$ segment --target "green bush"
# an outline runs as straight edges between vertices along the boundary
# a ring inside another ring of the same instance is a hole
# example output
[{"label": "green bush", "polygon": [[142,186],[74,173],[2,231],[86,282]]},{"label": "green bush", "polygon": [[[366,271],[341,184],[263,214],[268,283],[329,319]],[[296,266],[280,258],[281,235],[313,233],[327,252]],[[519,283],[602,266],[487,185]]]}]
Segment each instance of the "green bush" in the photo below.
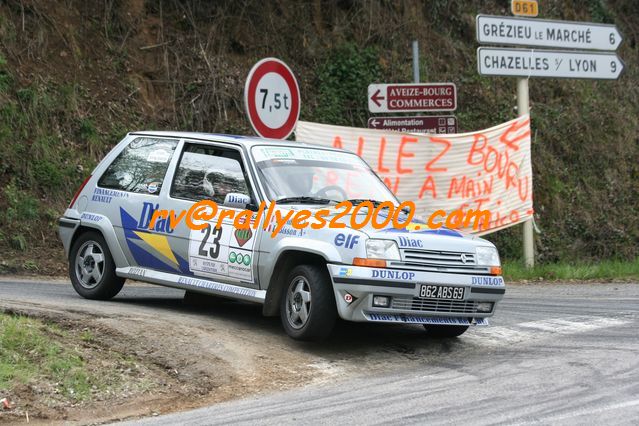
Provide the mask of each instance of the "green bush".
[{"label": "green bush", "polygon": [[4,215],[7,224],[11,225],[19,221],[25,221],[38,219],[39,213],[39,201],[26,192],[17,188],[15,182],[12,182],[4,187],[4,195],[8,205]]},{"label": "green bush", "polygon": [[360,48],[353,44],[345,44],[329,51],[317,72],[317,83],[319,90],[316,107],[313,114],[316,121],[333,124],[344,125],[365,126],[368,117],[367,104],[367,88],[368,84],[381,81],[382,77],[378,51],[372,47]]}]

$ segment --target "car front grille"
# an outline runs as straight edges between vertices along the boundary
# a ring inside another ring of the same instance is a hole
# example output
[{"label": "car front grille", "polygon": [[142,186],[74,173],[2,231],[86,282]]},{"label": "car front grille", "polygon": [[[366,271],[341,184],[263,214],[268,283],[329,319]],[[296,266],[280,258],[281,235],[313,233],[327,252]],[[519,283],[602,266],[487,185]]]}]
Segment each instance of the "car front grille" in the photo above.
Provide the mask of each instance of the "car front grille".
[{"label": "car front grille", "polygon": [[475,314],[477,311],[477,302],[475,301],[444,300],[403,297],[393,297],[391,305],[392,309],[417,311],[424,312],[439,312],[456,313]]},{"label": "car front grille", "polygon": [[452,267],[472,267],[476,265],[475,253],[463,252],[442,251],[430,250],[424,250],[402,249],[402,255],[403,261],[406,263],[418,264],[431,266]]}]

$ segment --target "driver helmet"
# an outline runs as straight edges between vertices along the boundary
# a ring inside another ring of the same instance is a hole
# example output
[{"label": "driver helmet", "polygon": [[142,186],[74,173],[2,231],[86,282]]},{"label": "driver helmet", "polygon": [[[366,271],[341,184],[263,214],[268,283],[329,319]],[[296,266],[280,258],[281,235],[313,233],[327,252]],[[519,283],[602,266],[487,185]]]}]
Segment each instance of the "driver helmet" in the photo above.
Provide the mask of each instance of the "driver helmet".
[{"label": "driver helmet", "polygon": [[313,184],[313,180],[314,174],[311,168],[301,168],[291,173],[290,174],[290,179],[287,181],[289,186],[293,192],[292,196],[307,196],[311,195],[311,191]]}]

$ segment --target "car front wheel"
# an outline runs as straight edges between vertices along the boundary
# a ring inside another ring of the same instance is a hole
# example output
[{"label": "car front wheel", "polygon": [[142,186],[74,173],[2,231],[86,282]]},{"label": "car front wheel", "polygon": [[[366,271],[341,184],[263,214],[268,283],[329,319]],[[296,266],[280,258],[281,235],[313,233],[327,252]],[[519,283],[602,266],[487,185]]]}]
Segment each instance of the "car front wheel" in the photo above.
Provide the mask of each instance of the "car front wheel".
[{"label": "car front wheel", "polygon": [[328,337],[334,327],[337,315],[335,300],[331,282],[326,270],[314,265],[301,265],[292,269],[288,276],[286,288],[282,295],[280,307],[280,314],[283,327],[289,336],[298,340],[317,341]]},{"label": "car front wheel", "polygon": [[69,273],[72,284],[77,293],[83,297],[88,299],[107,300],[117,295],[123,286],[125,279],[120,277],[116,276],[114,262],[105,240],[101,235],[95,232],[86,232],[79,236],[72,246],[69,258]]}]

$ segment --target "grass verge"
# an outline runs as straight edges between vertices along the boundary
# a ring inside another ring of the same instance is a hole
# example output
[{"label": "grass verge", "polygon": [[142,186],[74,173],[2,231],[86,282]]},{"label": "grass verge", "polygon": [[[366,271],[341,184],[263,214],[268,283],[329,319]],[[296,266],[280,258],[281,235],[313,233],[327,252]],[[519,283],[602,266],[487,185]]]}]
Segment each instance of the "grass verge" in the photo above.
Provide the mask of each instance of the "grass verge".
[{"label": "grass verge", "polygon": [[596,263],[584,263],[586,262],[540,264],[536,265],[532,268],[526,268],[521,261],[506,261],[503,265],[504,277],[507,281],[541,280],[602,280],[625,279],[639,279],[639,258],[632,261],[610,260],[603,260]]},{"label": "grass verge", "polygon": [[68,334],[57,326],[34,319],[0,313],[0,389],[8,390],[20,385],[24,385],[38,381],[47,381],[55,384],[54,392],[75,400],[82,401],[90,397],[94,379],[87,371],[86,364],[79,353],[72,348],[57,342]]},{"label": "grass verge", "polygon": [[106,401],[116,404],[131,400],[166,382],[166,376],[164,372],[136,357],[112,347],[119,337],[105,329],[88,328],[86,324],[65,320],[55,322],[0,311],[0,398],[9,397],[12,402],[12,409],[7,411],[0,410],[0,423],[8,418],[13,419],[24,417],[28,413],[32,418],[49,419],[66,419],[70,409],[98,407]]}]

